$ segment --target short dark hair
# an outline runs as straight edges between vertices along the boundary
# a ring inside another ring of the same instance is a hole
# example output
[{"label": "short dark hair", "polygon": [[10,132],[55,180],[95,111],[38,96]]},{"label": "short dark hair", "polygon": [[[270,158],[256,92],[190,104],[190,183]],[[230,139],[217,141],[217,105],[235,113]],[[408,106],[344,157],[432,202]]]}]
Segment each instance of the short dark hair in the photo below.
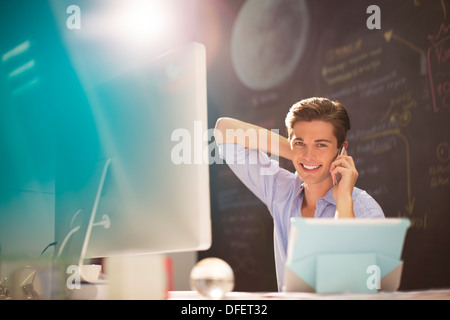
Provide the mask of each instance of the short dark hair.
[{"label": "short dark hair", "polygon": [[346,138],[346,134],[351,128],[349,115],[345,107],[340,102],[320,97],[314,97],[310,98],[304,99],[294,104],[290,109],[285,120],[288,136],[288,140],[292,139],[294,124],[299,121],[312,122],[310,121],[318,120],[331,123],[333,126],[333,134],[337,139],[338,147],[342,146]]}]

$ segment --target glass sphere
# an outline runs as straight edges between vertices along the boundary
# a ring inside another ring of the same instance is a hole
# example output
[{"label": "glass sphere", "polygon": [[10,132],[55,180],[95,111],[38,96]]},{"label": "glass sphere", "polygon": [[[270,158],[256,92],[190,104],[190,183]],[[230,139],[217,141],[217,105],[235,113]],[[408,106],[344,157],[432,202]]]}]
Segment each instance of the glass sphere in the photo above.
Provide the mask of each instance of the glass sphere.
[{"label": "glass sphere", "polygon": [[234,286],[234,274],[230,266],[223,260],[218,258],[210,257],[211,258],[206,258],[198,262],[193,268],[190,274],[190,281],[191,289],[197,291],[202,295],[211,299],[223,299],[227,293],[233,290]]}]

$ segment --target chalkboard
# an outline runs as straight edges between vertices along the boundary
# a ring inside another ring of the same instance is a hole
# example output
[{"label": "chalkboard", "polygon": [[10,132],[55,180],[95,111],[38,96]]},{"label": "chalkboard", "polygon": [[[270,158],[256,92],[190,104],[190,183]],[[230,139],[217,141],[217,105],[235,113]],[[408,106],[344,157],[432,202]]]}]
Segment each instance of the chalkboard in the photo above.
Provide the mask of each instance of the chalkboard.
[{"label": "chalkboard", "polygon": [[[450,287],[450,279],[450,155],[450,0],[428,1],[413,0],[391,1],[319,1],[297,0],[291,1],[225,0],[208,4],[203,10],[206,15],[217,17],[206,21],[210,23],[202,35],[209,51],[209,128],[221,116],[233,117],[285,133],[284,118],[290,106],[300,99],[313,96],[324,96],[341,101],[349,110],[352,122],[348,151],[354,158],[359,174],[357,186],[368,191],[382,206],[387,217],[406,217],[411,220],[402,257],[405,263],[400,289],[407,290]],[[213,229],[213,244],[210,250],[200,253],[200,257],[219,256],[230,263],[236,275],[236,290],[257,291],[276,290],[271,218],[266,208],[233,174],[225,164],[211,165],[211,190]],[[379,16],[375,17],[367,9],[371,4],[379,7]],[[372,29],[368,20],[378,17],[379,29]],[[283,160],[281,165],[293,171],[292,164]]]}]

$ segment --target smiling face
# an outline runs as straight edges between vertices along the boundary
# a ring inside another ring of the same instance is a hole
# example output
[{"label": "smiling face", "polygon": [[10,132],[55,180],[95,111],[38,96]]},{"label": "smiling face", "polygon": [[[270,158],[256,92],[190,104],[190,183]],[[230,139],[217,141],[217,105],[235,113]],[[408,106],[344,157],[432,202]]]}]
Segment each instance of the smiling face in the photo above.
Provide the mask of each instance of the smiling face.
[{"label": "smiling face", "polygon": [[317,120],[308,122],[304,121],[299,121],[294,124],[293,129],[293,134],[290,143],[293,154],[292,161],[297,172],[303,181],[308,185],[321,184],[325,184],[328,188],[332,186],[332,178],[330,172],[330,166],[336,157],[338,151],[337,140],[333,133],[333,127],[331,123]]}]

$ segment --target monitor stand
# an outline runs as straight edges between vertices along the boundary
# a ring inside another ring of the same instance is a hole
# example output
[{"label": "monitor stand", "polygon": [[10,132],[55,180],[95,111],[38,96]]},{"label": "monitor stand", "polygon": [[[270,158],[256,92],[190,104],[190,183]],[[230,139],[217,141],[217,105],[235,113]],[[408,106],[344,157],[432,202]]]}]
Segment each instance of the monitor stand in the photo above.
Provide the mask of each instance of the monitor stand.
[{"label": "monitor stand", "polygon": [[101,168],[101,173],[95,197],[91,212],[90,218],[88,224],[79,259],[78,264],[81,279],[85,282],[92,283],[107,283],[107,280],[99,278],[100,270],[96,273],[91,271],[93,268],[95,271],[95,267],[88,265],[84,265],[84,261],[90,238],[92,230],[94,226],[102,226],[107,229],[110,225],[110,220],[108,215],[104,214],[99,222],[95,222],[98,207],[103,189],[107,173],[111,163],[111,158],[107,158],[104,162]]},{"label": "monitor stand", "polygon": [[[106,177],[111,163],[112,161],[110,157],[106,159],[97,161],[95,173],[93,180],[93,190],[95,190],[95,196],[92,201],[92,205],[87,206],[91,211],[86,228],[84,224],[78,226],[69,231],[65,237],[60,247],[57,255],[58,259],[63,255],[66,246],[73,236],[75,234],[81,230],[79,229],[85,229],[84,239],[80,240],[81,246],[81,251],[75,255],[74,259],[78,259],[78,261],[75,260],[77,272],[80,277],[80,280],[91,283],[106,283],[106,281],[99,278],[100,270],[96,273],[92,271],[95,270],[96,266],[90,265],[85,265],[84,262],[93,227],[98,226],[102,226],[106,229],[110,228],[111,222],[110,218],[107,214],[103,214],[101,220],[95,223],[95,220]],[[75,218],[83,209],[81,207],[74,215],[72,218],[72,223]]]}]

